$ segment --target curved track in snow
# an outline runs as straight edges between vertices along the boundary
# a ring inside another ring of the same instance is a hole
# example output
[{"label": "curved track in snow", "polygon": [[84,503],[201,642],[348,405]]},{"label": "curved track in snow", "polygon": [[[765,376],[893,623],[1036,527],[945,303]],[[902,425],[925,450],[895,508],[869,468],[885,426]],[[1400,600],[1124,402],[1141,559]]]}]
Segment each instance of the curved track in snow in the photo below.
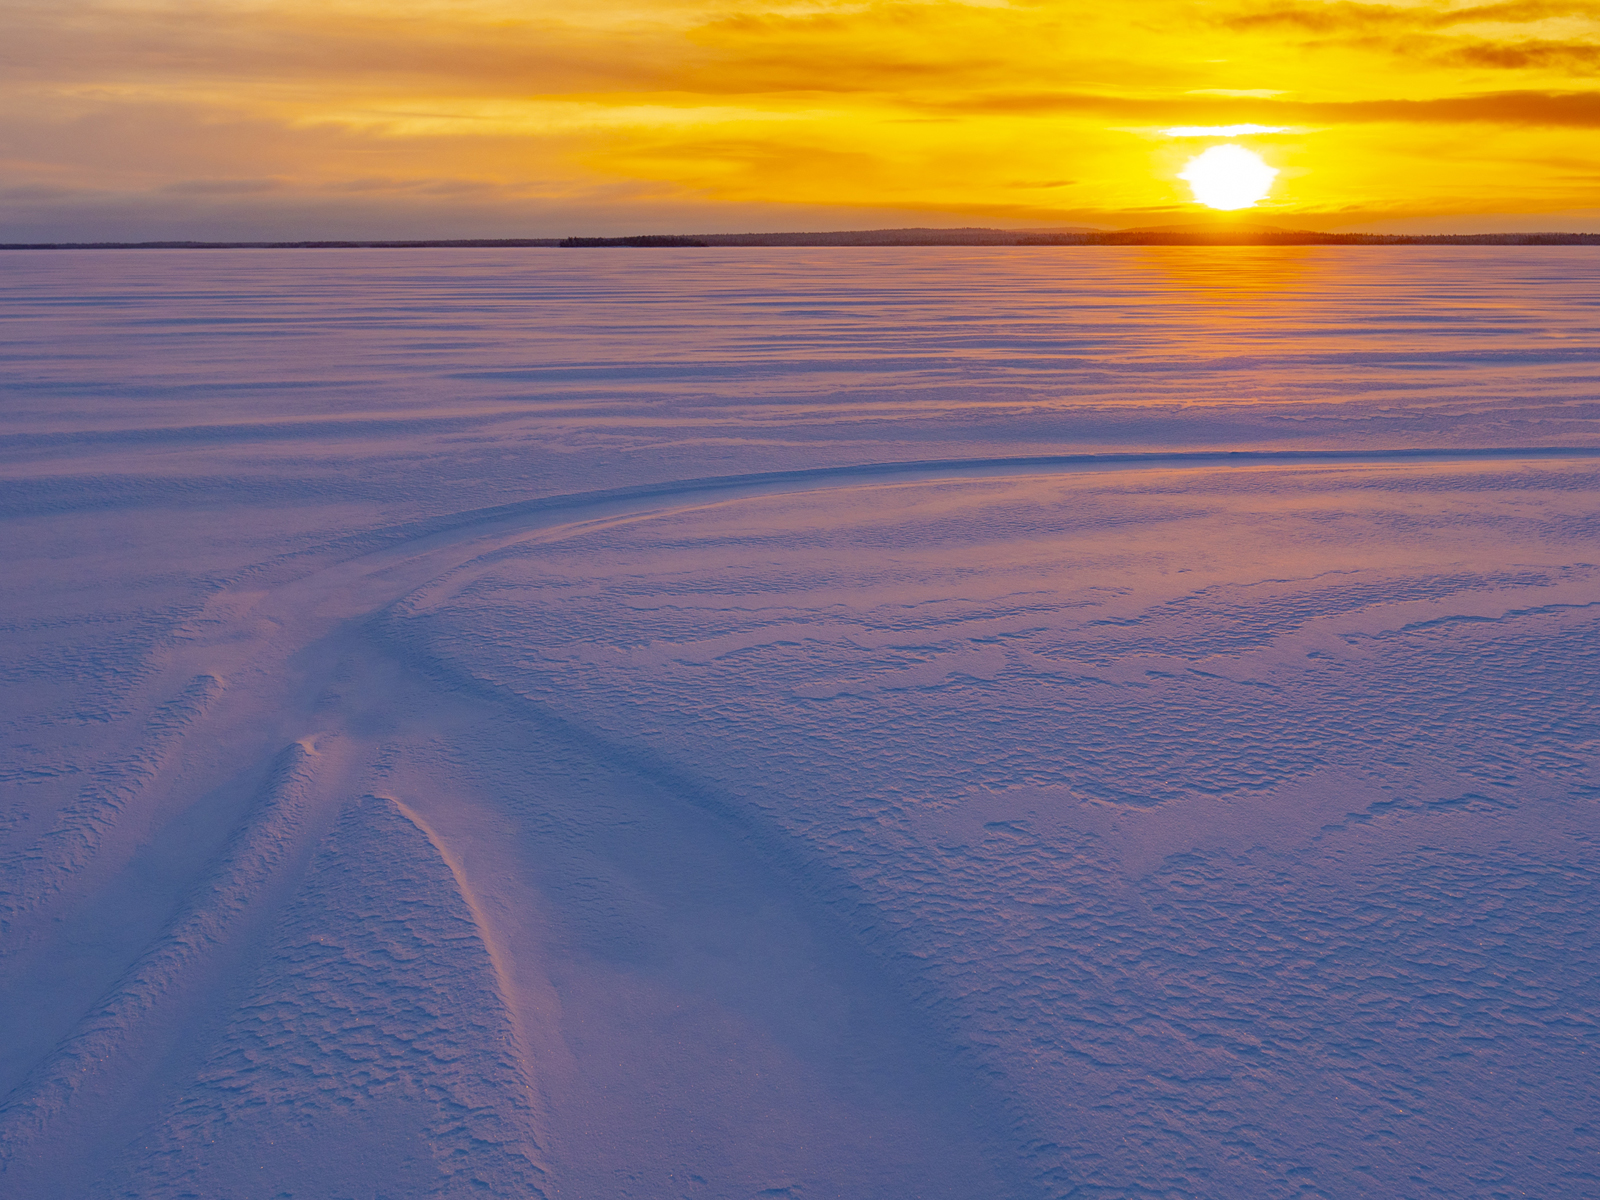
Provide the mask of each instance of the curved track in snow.
[{"label": "curved track in snow", "polygon": [[[721,1181],[682,1179],[683,1194],[806,1195],[829,1171],[924,1196],[1043,1195],[1043,1186],[1007,1160],[1005,1104],[846,926],[849,917],[771,831],[682,777],[386,639],[376,618],[471,560],[530,537],[550,542],[607,525],[752,497],[880,486],[1096,472],[1286,470],[1594,460],[1600,448],[1136,453],[900,462],[718,477],[528,500],[390,528],[324,551],[310,573],[289,558],[238,578],[163,651],[146,741],[8,869],[8,932],[33,945],[52,921],[83,930],[114,919],[149,861],[173,863],[187,890],[128,918],[146,946],[135,960],[63,982],[25,955],[6,982],[51,996],[63,1015],[32,1074],[7,1098],[0,1123],[8,1195],[29,1197],[109,1185],[140,1195],[220,1194],[241,1156],[303,1188],[366,1177],[394,1146],[414,1137],[431,1158],[394,1167],[395,1185],[452,1194],[600,1196],[625,1184],[628,1155],[659,1156],[684,1139],[742,1149]],[[651,1094],[652,1080],[674,1080],[716,1101]],[[694,1124],[715,1111],[726,1127],[709,1134]],[[199,1147],[231,1146],[226,1163]]]}]

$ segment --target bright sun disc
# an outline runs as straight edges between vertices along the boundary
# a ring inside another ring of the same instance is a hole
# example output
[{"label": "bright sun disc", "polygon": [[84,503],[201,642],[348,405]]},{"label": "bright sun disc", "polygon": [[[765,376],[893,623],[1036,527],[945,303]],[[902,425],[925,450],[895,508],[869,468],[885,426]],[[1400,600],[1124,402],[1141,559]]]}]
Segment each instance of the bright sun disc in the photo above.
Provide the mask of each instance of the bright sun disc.
[{"label": "bright sun disc", "polygon": [[1234,144],[1213,146],[1189,161],[1178,177],[1188,181],[1196,201],[1214,209],[1235,210],[1252,206],[1266,196],[1278,172],[1250,150]]}]

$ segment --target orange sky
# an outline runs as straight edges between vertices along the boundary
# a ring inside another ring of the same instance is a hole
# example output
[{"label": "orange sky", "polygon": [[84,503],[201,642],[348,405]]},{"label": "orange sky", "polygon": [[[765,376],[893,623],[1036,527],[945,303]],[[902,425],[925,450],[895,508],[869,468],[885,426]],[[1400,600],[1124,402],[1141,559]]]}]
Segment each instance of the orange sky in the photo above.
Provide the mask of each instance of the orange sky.
[{"label": "orange sky", "polygon": [[[1258,217],[1294,227],[1600,229],[1600,3],[1379,4],[1290,0],[1047,0],[983,3],[751,3],[746,0],[587,0],[582,4],[495,0],[327,0],[10,0],[0,85],[0,238],[480,236],[981,224],[1130,226],[1190,219],[1201,211],[1177,175],[1192,155],[1223,140],[1250,146],[1281,172]],[[1164,131],[1244,124],[1279,132],[1183,136]]]}]

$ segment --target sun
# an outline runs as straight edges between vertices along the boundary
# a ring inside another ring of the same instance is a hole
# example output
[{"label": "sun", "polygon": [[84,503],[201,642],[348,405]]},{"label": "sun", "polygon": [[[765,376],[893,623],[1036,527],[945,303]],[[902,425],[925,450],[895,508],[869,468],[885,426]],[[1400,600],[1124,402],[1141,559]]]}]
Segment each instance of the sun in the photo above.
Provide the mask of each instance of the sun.
[{"label": "sun", "polygon": [[1189,183],[1196,201],[1214,209],[1235,210],[1253,206],[1267,195],[1278,172],[1253,152],[1237,144],[1225,144],[1211,147],[1189,161],[1179,177]]}]

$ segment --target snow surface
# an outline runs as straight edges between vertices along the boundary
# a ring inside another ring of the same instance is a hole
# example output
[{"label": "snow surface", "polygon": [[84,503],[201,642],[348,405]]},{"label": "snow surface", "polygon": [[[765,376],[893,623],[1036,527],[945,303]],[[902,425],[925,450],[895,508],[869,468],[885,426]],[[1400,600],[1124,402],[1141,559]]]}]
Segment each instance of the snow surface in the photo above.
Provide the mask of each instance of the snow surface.
[{"label": "snow surface", "polygon": [[5,553],[0,860],[0,1192],[9,1197],[1383,1197],[1600,1195],[1600,543],[1600,254],[1588,249],[1034,249],[14,253],[5,256],[0,501]]}]

